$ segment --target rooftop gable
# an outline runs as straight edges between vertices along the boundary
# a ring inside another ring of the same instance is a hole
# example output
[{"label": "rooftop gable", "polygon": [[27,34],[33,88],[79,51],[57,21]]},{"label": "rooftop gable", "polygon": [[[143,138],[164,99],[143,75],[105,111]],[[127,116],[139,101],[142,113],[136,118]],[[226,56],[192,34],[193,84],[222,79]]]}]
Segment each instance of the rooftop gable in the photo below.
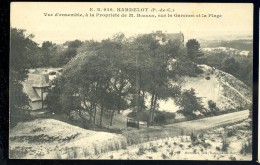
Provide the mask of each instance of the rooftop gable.
[{"label": "rooftop gable", "polygon": [[25,81],[24,83],[23,81],[24,92],[28,95],[29,99],[33,102],[33,101],[37,101],[42,100],[41,98],[37,93],[30,83],[29,81]]},{"label": "rooftop gable", "polygon": [[49,83],[49,76],[46,74],[28,74],[28,80],[27,78],[28,83],[30,83],[32,87],[46,87],[50,86]]}]

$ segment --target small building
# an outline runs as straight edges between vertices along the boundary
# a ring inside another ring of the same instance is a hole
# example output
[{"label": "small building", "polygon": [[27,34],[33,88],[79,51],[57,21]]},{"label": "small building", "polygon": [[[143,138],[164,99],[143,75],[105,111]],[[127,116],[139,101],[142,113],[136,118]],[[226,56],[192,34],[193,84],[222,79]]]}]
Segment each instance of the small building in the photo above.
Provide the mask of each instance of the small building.
[{"label": "small building", "polygon": [[23,83],[24,91],[28,96],[30,100],[30,104],[31,110],[39,110],[47,108],[47,106],[44,101],[45,100],[48,93],[48,89],[50,88],[49,79],[49,75],[45,74],[36,74],[30,73],[29,72],[28,77]]},{"label": "small building", "polygon": [[184,47],[184,36],[182,32],[176,33],[164,33],[161,31],[156,31],[155,34],[156,39],[159,40],[160,44],[164,44],[164,43],[169,41],[176,42],[180,42],[183,47]]}]

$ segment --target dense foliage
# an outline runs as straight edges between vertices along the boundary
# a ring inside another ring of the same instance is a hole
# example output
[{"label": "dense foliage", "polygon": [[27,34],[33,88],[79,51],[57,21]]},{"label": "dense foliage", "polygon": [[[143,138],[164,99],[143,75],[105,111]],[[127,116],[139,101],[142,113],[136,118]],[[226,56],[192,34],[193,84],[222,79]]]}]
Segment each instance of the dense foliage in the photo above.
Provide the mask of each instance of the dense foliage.
[{"label": "dense foliage", "polygon": [[[102,120],[104,113],[108,110],[112,110],[110,126],[113,124],[113,118],[116,111],[120,114],[120,110],[129,106],[133,107],[135,114],[135,118],[139,120],[143,111],[149,112],[146,118],[148,125],[154,125],[155,112],[158,108],[158,100],[165,100],[170,97],[176,99],[181,93],[180,86],[172,85],[171,80],[175,80],[182,75],[191,75],[195,76],[201,72],[195,64],[188,59],[186,59],[187,55],[184,47],[179,43],[163,41],[163,45],[155,36],[157,34],[147,34],[133,38],[125,38],[124,34],[120,33],[115,35],[112,39],[107,39],[100,42],[94,41],[85,41],[77,50],[77,55],[68,62],[64,69],[62,77],[62,88],[60,92],[51,92],[49,96],[50,100],[57,100],[49,103],[50,107],[54,103],[59,103],[62,109],[76,110],[79,114],[86,122],[96,124],[97,113],[100,115],[99,125],[102,126]],[[71,98],[76,95],[84,106],[75,108],[65,106],[69,103],[67,97]],[[146,108],[145,102],[147,95],[150,95],[150,106]],[[175,59],[179,59],[177,63],[171,62]],[[127,101],[130,101],[130,105],[127,105]],[[59,97],[55,94],[60,93]],[[53,109],[57,108],[54,104]],[[54,87],[58,88],[59,86]]]},{"label": "dense foliage", "polygon": [[211,53],[209,53],[204,56],[203,60],[200,61],[200,63],[206,64],[212,67],[214,67],[230,74],[234,76],[243,82],[247,85],[251,87],[253,87],[253,56],[251,55],[247,56],[231,55],[224,52],[215,53],[213,52]]},{"label": "dense foliage", "polygon": [[171,119],[172,120],[174,120],[176,116],[175,113],[166,112],[162,111],[158,111],[154,119],[154,122],[160,124],[160,125],[172,123]]},{"label": "dense foliage", "polygon": [[192,39],[188,40],[186,44],[187,50],[187,55],[189,59],[193,61],[197,61],[198,59],[199,58],[203,56],[204,55],[200,48],[200,46],[199,42],[195,39]]},{"label": "dense foliage", "polygon": [[179,98],[177,100],[177,105],[181,107],[182,111],[182,112],[185,116],[189,118],[193,118],[196,117],[196,112],[203,114],[205,113],[205,109],[202,104],[201,98],[197,97],[196,96],[195,90],[192,88],[189,90],[184,90],[181,94]]},{"label": "dense foliage", "polygon": [[27,69],[34,65],[33,59],[34,55],[34,54],[37,50],[37,45],[33,40],[32,42],[33,35],[26,35],[24,30],[13,28],[12,27],[11,31],[10,64],[9,88],[10,104],[9,102],[10,108],[10,125],[11,127],[16,125],[19,121],[26,119],[26,110],[28,109],[29,105],[29,100],[27,96],[23,91],[23,88],[22,83],[27,77],[27,73],[28,73]]},{"label": "dense foliage", "polygon": [[[218,57],[214,57],[217,61],[212,60],[210,56],[204,56],[200,49],[200,44],[196,39],[192,39],[187,42],[186,47],[183,47],[181,43],[171,41],[161,40],[156,37],[156,33],[146,34],[131,38],[127,38],[121,33],[116,34],[111,38],[100,41],[101,42],[90,40],[83,42],[78,40],[65,42],[63,45],[57,45],[48,41],[43,42],[41,47],[32,41],[32,35],[25,35],[25,30],[11,29],[11,36],[10,95],[11,120],[16,116],[23,116],[13,112],[23,112],[28,106],[28,98],[22,91],[22,82],[27,76],[27,69],[41,67],[56,67],[64,66],[62,75],[56,78],[52,84],[52,90],[49,91],[46,101],[50,110],[55,113],[59,114],[63,113],[70,117],[72,111],[77,112],[86,125],[97,125],[97,115],[99,118],[99,126],[102,127],[104,114],[111,112],[110,119],[110,125],[113,125],[114,115],[124,109],[131,107],[133,109],[132,116],[138,120],[145,118],[149,127],[155,123],[164,124],[175,118],[175,114],[158,112],[159,106],[158,101],[173,98],[181,109],[181,112],[187,117],[195,118],[196,113],[207,114],[206,110],[202,105],[201,98],[197,97],[194,89],[186,90],[182,91],[179,85],[173,85],[182,76],[191,76],[195,77],[203,72],[197,65],[197,61],[205,60],[204,62],[222,69],[238,77],[242,75],[248,76],[245,71],[237,75],[237,68],[242,68],[241,64],[235,58],[223,58],[220,62]],[[208,102],[209,110],[213,112],[218,111],[217,104],[211,101]],[[145,103],[149,99],[149,107]]]}]

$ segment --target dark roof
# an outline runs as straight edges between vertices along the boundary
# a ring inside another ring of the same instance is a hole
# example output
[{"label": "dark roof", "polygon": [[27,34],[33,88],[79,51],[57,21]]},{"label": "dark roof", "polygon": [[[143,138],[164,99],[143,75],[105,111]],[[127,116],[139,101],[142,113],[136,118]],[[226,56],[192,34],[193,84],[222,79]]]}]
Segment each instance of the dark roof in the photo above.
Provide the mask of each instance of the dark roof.
[{"label": "dark roof", "polygon": [[184,39],[183,34],[184,33],[167,33],[165,34],[166,40],[176,41],[175,40],[183,41],[183,37]]}]

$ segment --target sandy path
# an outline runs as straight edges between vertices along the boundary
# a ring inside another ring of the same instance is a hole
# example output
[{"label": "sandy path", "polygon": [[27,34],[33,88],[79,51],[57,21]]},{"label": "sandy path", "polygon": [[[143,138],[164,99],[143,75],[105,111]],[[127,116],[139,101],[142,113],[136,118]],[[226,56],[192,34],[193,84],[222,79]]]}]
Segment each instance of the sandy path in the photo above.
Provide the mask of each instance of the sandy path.
[{"label": "sandy path", "polygon": [[242,110],[244,111],[235,112],[222,115],[218,116],[210,117],[197,120],[183,122],[167,125],[164,127],[169,128],[177,128],[185,130],[197,130],[213,128],[219,126],[236,122],[240,121],[244,119],[248,118],[249,112],[249,110]]},{"label": "sandy path", "polygon": [[[248,118],[249,114],[249,110],[242,110],[244,111],[235,112],[217,116],[211,117],[190,121],[188,121],[177,123],[161,126],[152,126],[148,128],[145,126],[141,127],[139,130],[137,129],[128,130],[123,133],[125,137],[127,137],[128,141],[130,140],[128,139],[135,141],[134,144],[140,143],[151,140],[168,137],[175,137],[181,135],[190,135],[191,132],[198,133],[201,131],[204,131],[209,130],[213,128],[238,122]],[[128,144],[132,146],[132,142]]]}]

